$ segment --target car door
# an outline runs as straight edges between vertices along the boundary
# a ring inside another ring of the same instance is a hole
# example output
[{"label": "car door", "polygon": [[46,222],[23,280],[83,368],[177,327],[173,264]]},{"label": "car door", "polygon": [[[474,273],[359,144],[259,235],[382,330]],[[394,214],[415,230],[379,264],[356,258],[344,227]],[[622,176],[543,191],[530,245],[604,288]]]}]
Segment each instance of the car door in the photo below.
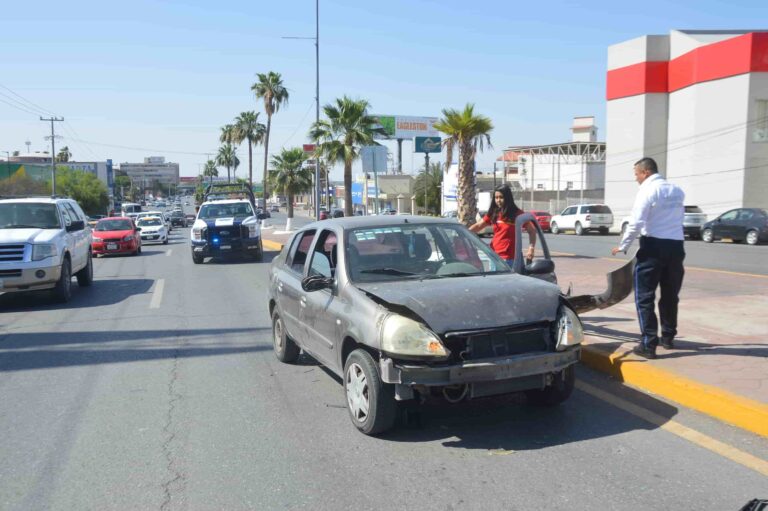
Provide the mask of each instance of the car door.
[{"label": "car door", "polygon": [[309,230],[297,234],[287,256],[285,263],[278,268],[276,278],[276,298],[278,309],[282,315],[285,329],[290,337],[302,344],[306,338],[304,329],[300,318],[301,300],[304,294],[300,284],[303,277],[308,254],[315,235],[315,230]]},{"label": "car door", "polygon": [[752,210],[748,209],[740,209],[736,220],[733,227],[733,240],[742,240],[746,239],[746,234],[753,220],[754,214]]},{"label": "car door", "polygon": [[340,306],[336,288],[336,264],[338,260],[337,237],[336,233],[329,229],[323,229],[317,237],[312,252],[307,271],[307,276],[318,275],[335,280],[332,289],[325,289],[303,293],[300,310],[300,318],[307,331],[306,342],[309,351],[313,353],[324,365],[333,364],[334,359],[338,328],[339,310]]},{"label": "car door", "polygon": [[578,208],[577,206],[573,206],[565,209],[562,214],[561,219],[562,224],[560,226],[560,230],[567,229],[574,229],[575,225],[576,213]]},{"label": "car door", "polygon": [[737,230],[736,225],[739,212],[739,209],[734,209],[723,214],[714,222],[712,230],[716,238],[733,238]]},{"label": "car door", "polygon": [[70,231],[73,222],[76,218],[70,208],[66,208],[66,203],[60,202],[58,206],[60,214],[64,221],[64,226],[65,230],[64,237],[66,246],[70,256],[71,269],[73,273],[80,266],[80,261],[77,252],[77,242],[76,231]]},{"label": "car door", "polygon": [[74,232],[76,245],[76,251],[79,262],[78,265],[79,268],[83,267],[87,264],[91,241],[90,227],[87,222],[86,216],[82,210],[76,202],[67,202],[66,204],[74,218],[83,222],[83,228]]}]

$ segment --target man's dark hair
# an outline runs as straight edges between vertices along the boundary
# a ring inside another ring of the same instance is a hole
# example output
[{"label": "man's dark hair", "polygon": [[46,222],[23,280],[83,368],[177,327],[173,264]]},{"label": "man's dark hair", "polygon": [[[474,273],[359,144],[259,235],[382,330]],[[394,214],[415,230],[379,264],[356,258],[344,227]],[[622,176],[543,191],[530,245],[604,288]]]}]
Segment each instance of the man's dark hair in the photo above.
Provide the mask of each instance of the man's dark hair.
[{"label": "man's dark hair", "polygon": [[658,173],[658,169],[657,164],[654,159],[648,157],[644,157],[635,163],[635,166],[639,166],[640,168],[648,171],[652,174]]}]

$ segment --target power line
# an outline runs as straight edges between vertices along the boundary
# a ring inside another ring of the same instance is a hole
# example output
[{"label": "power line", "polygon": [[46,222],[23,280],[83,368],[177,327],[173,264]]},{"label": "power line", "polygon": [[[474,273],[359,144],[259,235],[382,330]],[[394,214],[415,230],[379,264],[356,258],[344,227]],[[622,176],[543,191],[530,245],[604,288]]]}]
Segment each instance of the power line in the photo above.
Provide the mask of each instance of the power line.
[{"label": "power line", "polygon": [[6,86],[0,83],[0,87],[8,91],[33,107],[34,107],[45,115],[49,115],[55,117],[55,114],[44,108],[27,99]]}]

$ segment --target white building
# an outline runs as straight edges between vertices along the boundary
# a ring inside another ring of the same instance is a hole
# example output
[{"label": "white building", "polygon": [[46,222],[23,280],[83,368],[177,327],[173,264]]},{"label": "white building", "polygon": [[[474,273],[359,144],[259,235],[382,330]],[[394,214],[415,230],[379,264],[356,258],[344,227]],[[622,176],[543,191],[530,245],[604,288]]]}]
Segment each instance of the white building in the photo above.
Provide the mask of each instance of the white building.
[{"label": "white building", "polygon": [[608,52],[607,97],[607,159],[605,200],[619,219],[630,211],[638,188],[633,177],[633,163],[647,155],[657,160],[661,174],[684,189],[687,204],[700,206],[711,218],[733,207],[766,207],[768,203],[768,31],[673,31],[668,35],[648,35],[610,46]]},{"label": "white building", "polygon": [[143,163],[120,163],[120,170],[125,173],[133,181],[140,184],[143,183],[149,184],[153,181],[157,181],[164,184],[179,184],[179,163],[165,162],[165,158],[160,156],[145,157]]}]

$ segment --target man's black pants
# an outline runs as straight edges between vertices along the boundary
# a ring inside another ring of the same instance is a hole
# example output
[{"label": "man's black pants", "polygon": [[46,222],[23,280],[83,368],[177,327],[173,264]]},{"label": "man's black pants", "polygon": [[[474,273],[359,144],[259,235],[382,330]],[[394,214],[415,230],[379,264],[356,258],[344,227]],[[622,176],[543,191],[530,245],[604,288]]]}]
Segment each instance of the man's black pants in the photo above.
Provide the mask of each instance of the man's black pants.
[{"label": "man's black pants", "polygon": [[677,333],[678,296],[682,285],[684,274],[683,262],[685,254],[682,240],[672,240],[642,236],[640,240],[640,248],[638,252],[634,278],[635,298],[643,344],[647,349],[654,349],[659,343],[657,318],[655,312],[655,296],[657,287],[660,288],[659,312],[661,324],[661,337],[666,340],[673,340]]}]

